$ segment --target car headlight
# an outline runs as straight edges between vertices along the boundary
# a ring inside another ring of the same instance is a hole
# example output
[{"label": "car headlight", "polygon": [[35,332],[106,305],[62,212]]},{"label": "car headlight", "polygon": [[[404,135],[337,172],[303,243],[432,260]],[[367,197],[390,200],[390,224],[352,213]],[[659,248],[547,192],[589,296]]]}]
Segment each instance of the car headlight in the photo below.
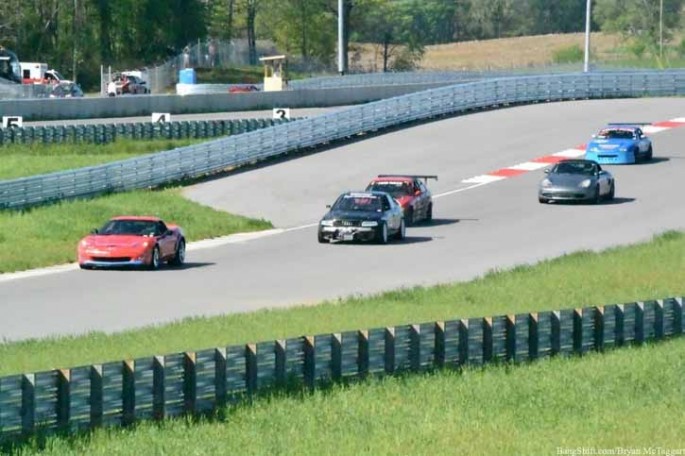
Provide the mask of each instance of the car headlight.
[{"label": "car headlight", "polygon": [[579,187],[584,188],[588,188],[591,186],[592,182],[592,180],[590,179],[586,179],[581,182],[580,181]]},{"label": "car headlight", "polygon": [[361,225],[363,227],[374,227],[378,226],[378,222],[376,221],[363,221]]},{"label": "car headlight", "polygon": [[148,247],[150,245],[149,241],[145,241],[141,243],[140,246],[144,248]]},{"label": "car headlight", "polygon": [[88,247],[88,243],[87,240],[81,240],[80,243],[81,246],[85,248],[86,247]]},{"label": "car headlight", "polygon": [[334,222],[333,220],[321,220],[320,225],[323,226],[333,226]]},{"label": "car headlight", "polygon": [[541,183],[541,186],[544,187],[548,187],[552,185],[552,183],[549,179],[545,178]]},{"label": "car headlight", "polygon": [[627,152],[629,148],[628,146],[620,146],[619,149],[619,151],[623,152]]}]

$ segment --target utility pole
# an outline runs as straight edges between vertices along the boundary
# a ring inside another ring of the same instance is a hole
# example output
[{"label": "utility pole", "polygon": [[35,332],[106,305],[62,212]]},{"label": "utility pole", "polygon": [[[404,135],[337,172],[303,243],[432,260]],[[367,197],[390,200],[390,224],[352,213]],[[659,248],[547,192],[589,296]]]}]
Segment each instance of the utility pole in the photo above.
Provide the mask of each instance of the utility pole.
[{"label": "utility pole", "polygon": [[589,70],[590,46],[590,40],[591,18],[591,0],[587,0],[586,7],[586,20],[585,41],[584,64],[583,70],[586,74]]},{"label": "utility pole", "polygon": [[660,60],[664,61],[663,60],[663,0],[660,0],[660,20],[659,24],[660,42]]},{"label": "utility pole", "polygon": [[338,0],[338,71],[340,75],[343,75],[345,71],[344,52],[344,0]]}]

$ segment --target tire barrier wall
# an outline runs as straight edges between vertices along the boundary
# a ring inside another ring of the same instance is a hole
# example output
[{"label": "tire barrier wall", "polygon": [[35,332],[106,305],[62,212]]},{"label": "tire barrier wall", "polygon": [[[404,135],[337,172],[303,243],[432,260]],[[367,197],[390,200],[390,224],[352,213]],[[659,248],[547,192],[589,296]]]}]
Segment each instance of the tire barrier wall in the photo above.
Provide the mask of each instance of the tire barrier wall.
[{"label": "tire barrier wall", "polygon": [[30,437],[38,433],[83,431],[103,426],[122,426],[149,419],[160,421],[173,417],[211,412],[230,404],[252,399],[261,392],[287,388],[299,384],[310,388],[374,376],[501,363],[523,363],[554,356],[575,355],[679,337],[683,335],[683,297],[674,297],[660,300],[525,314],[431,322],[302,337],[133,359],[71,368],[0,377],[0,441]]},{"label": "tire barrier wall", "polygon": [[233,119],[202,121],[176,121],[160,123],[142,122],[136,123],[41,126],[12,127],[0,130],[0,146],[11,144],[34,144],[77,143],[81,142],[99,144],[106,144],[122,138],[132,140],[173,139],[192,138],[196,139],[213,138],[244,133],[280,124],[288,121],[283,119]]}]

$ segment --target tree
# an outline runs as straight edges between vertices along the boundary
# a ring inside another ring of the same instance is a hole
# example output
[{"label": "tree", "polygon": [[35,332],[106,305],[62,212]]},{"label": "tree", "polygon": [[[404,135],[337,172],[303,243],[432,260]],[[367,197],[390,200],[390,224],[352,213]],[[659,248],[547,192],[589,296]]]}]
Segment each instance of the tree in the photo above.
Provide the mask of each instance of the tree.
[{"label": "tree", "polygon": [[[621,34],[631,42],[631,48],[636,56],[640,57],[644,52],[648,51],[654,56],[659,56],[660,32],[660,0],[597,0],[593,13],[602,31]],[[670,39],[673,35],[673,31],[681,22],[684,0],[663,0],[663,28],[664,40]]]}]

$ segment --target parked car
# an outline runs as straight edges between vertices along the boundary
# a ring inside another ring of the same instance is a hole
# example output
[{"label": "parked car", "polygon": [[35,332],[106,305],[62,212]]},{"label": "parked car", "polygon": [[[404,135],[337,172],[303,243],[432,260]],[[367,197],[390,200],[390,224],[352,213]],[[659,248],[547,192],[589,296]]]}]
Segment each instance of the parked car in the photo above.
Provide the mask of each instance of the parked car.
[{"label": "parked car", "polygon": [[109,85],[108,83],[108,95],[111,96],[127,94],[146,94],[150,92],[146,82],[137,76],[131,75],[120,75],[115,77]]},{"label": "parked car", "polygon": [[235,85],[230,87],[229,88],[229,93],[245,93],[256,92],[260,91],[259,87],[258,87],[254,85]]},{"label": "parked car", "polygon": [[168,224],[156,217],[136,216],[120,216],[111,219],[100,228],[93,230],[91,234],[80,240],[77,249],[79,266],[83,269],[121,267],[145,267],[149,269],[158,269],[163,261],[179,266],[185,262],[186,242],[182,229],[176,225]]},{"label": "parked car", "polygon": [[69,81],[65,82],[60,82],[54,85],[50,93],[49,98],[68,98],[83,97],[84,94],[80,86],[76,83]]}]

